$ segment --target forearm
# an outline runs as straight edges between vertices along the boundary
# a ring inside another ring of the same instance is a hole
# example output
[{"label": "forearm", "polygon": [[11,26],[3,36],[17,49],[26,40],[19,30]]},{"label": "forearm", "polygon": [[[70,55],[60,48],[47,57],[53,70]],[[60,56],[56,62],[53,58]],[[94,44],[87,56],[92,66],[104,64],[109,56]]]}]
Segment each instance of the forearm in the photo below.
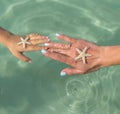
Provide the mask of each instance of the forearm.
[{"label": "forearm", "polygon": [[104,48],[103,51],[102,60],[103,58],[103,66],[109,66],[116,65],[120,65],[120,46],[104,46],[106,47],[102,47]]}]

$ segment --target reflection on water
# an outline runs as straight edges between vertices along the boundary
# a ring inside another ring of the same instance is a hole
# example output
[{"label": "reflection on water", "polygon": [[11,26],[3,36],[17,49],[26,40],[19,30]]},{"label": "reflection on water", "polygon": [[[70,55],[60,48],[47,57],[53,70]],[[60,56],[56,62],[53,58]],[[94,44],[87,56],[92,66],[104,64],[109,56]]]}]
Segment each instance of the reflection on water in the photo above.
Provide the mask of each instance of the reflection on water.
[{"label": "reflection on water", "polygon": [[[102,69],[100,71],[82,76],[62,77],[59,76],[60,71],[68,65],[64,64],[50,59],[45,57],[39,52],[24,53],[33,59],[33,63],[29,64],[20,61],[13,56],[11,54],[3,45],[0,45],[0,86],[0,114],[120,114],[120,102],[119,104],[120,96],[120,89],[119,82],[120,78],[119,73],[119,66],[115,67],[108,68]],[[33,32],[48,35],[54,42],[59,40],[55,37],[55,33],[62,33],[78,38],[82,38],[104,45],[112,45],[119,44],[120,30],[120,22],[119,24],[120,16],[119,12],[120,0],[91,0],[93,1],[85,0],[23,0],[19,1],[13,0],[1,0],[0,7],[1,12],[0,15],[0,25],[14,33],[24,35]]]}]

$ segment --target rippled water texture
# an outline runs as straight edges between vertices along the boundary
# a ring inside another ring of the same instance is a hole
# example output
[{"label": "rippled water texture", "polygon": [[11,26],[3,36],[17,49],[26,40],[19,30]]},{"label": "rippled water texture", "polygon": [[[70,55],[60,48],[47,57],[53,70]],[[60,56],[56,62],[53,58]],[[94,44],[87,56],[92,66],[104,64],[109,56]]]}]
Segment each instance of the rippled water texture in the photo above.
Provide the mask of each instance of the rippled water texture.
[{"label": "rippled water texture", "polygon": [[[39,52],[34,52],[26,53],[29,57],[33,59],[33,63],[30,64],[22,62],[17,59],[2,45],[0,45],[0,110],[0,114],[120,114],[120,73],[120,66],[116,66],[102,69],[99,71],[85,75],[80,75],[68,77],[59,77],[59,72],[68,65],[63,64],[45,57]],[[48,35],[54,41],[58,41],[55,37],[55,33],[63,33],[73,37],[79,38],[83,38],[87,40],[95,42],[101,45],[115,45],[120,44],[120,0],[0,0],[0,26],[1,26],[16,34],[24,35],[33,32]]]}]

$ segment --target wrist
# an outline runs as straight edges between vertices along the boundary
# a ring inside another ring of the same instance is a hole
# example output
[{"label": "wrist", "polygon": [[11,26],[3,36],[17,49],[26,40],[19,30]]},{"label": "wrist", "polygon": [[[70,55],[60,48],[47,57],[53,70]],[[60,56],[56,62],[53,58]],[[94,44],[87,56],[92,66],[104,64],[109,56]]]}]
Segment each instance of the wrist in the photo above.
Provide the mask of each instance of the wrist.
[{"label": "wrist", "polygon": [[5,44],[3,45],[7,45],[10,40],[11,35],[13,35],[13,34],[6,30],[0,27],[0,43]]},{"label": "wrist", "polygon": [[120,63],[120,52],[119,54],[120,50],[120,46],[102,46],[101,50],[102,48],[102,55],[101,53],[102,59],[102,65],[105,66],[119,65]]}]

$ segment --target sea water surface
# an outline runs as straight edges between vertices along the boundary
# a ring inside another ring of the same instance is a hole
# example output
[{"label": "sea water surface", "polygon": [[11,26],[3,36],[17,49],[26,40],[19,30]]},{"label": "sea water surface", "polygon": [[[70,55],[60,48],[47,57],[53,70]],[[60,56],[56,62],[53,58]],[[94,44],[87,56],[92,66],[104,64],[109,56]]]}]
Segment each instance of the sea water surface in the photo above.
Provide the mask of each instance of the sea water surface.
[{"label": "sea water surface", "polygon": [[[34,61],[31,64],[22,62],[13,56],[5,46],[0,45],[0,114],[120,114],[120,66],[113,66],[108,68],[104,68],[96,72],[84,75],[69,76],[63,77],[60,76],[60,71],[64,68],[69,66],[59,62],[55,61],[43,56],[39,51],[36,52],[24,53],[28,56]],[[53,41],[57,41],[57,38],[55,37],[55,33],[63,33],[70,36],[77,38],[81,38],[97,43],[101,45],[120,45],[120,0],[0,0],[0,26],[16,34],[22,35],[26,35],[30,33],[37,33],[49,36]]]}]

